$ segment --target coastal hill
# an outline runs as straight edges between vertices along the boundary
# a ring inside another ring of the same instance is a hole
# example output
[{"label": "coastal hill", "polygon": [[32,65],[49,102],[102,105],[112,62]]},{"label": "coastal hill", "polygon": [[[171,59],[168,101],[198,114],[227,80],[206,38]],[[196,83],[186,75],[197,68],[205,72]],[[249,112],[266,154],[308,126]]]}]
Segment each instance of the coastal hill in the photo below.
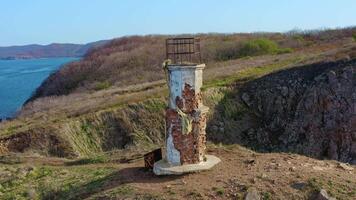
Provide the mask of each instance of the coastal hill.
[{"label": "coastal hill", "polygon": [[208,153],[221,157],[223,162],[210,171],[182,176],[157,177],[143,167],[143,154],[162,146],[165,139],[165,114],[168,93],[162,63],[165,58],[164,46],[167,35],[137,36],[118,38],[91,50],[80,60],[66,65],[45,80],[23,107],[14,120],[0,122],[0,165],[0,198],[9,199],[33,198],[44,199],[243,199],[247,196],[256,195],[264,199],[332,199],[325,196],[330,196],[340,199],[356,199],[356,177],[355,173],[356,155],[355,117],[356,99],[356,27],[332,30],[278,33],[226,34],[202,34],[193,36],[200,37],[202,45],[202,59],[208,65],[204,71],[203,101],[210,109],[207,124]]},{"label": "coastal hill", "polygon": [[79,44],[55,43],[47,45],[40,45],[34,44],[30,45],[18,46],[0,47],[0,59],[21,59],[40,58],[63,57],[82,57],[89,49],[105,44],[108,40],[104,40],[85,44]]}]

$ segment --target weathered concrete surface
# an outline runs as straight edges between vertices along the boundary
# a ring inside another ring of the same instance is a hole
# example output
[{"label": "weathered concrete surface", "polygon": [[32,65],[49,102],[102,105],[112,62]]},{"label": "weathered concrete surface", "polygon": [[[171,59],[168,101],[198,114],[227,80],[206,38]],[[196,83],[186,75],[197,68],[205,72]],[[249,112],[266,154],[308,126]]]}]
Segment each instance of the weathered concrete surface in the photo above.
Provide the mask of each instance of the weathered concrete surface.
[{"label": "weathered concrete surface", "polygon": [[169,107],[166,111],[166,130],[167,162],[173,165],[195,164],[201,162],[205,159],[206,127],[206,117],[208,110],[208,108],[202,104],[202,96],[201,92],[202,80],[202,71],[205,66],[206,65],[203,64],[199,65],[168,65],[168,71],[169,77],[168,81],[170,92],[169,103]]},{"label": "weathered concrete surface", "polygon": [[218,157],[211,155],[206,155],[206,161],[205,161],[195,164],[176,165],[176,166],[169,164],[167,161],[163,160],[159,161],[154,164],[154,166],[153,170],[156,175],[180,175],[185,173],[189,173],[203,171],[211,169],[213,167],[221,161]]},{"label": "weathered concrete surface", "polygon": [[200,94],[200,89],[202,85],[202,71],[205,67],[205,64],[202,64],[198,65],[170,65],[168,66],[169,76],[169,83],[170,92],[169,107],[172,109],[176,109],[176,99],[177,97],[182,98],[183,92],[185,88],[185,84],[186,84],[190,85],[192,90],[194,90],[196,94]]},{"label": "weathered concrete surface", "polygon": [[167,109],[166,116],[168,130],[167,133],[167,155],[169,155],[168,159],[171,164],[189,164],[198,163],[204,160],[205,151],[206,147],[205,145],[206,141],[206,135],[205,131],[206,125],[206,115],[208,111],[208,107],[203,107],[198,110],[194,110],[192,118],[192,131],[186,134],[183,134],[182,129],[181,119],[176,111],[172,109]]},{"label": "weathered concrete surface", "polygon": [[202,71],[205,66],[204,64],[201,65],[189,65],[185,66],[181,65],[168,65],[168,83],[170,91],[169,104],[169,108],[166,109],[166,150],[167,148],[166,158],[155,163],[153,171],[157,175],[166,175],[175,174],[177,175],[185,173],[194,172],[210,169],[222,160],[214,156],[205,155],[206,145],[206,132],[207,114],[210,109],[202,104],[202,96],[201,92],[202,80]]}]

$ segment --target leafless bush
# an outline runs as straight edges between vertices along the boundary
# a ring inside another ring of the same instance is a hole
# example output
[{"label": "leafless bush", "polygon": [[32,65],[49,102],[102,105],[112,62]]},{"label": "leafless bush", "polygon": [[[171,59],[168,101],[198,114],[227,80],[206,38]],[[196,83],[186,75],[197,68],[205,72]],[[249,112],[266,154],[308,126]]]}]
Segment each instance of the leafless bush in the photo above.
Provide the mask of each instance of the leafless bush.
[{"label": "leafless bush", "polygon": [[[81,61],[70,63],[53,74],[49,76],[35,92],[30,101],[40,97],[56,95],[65,95],[74,92],[88,92],[97,90],[101,88],[106,89],[112,85],[121,86],[144,83],[150,81],[155,81],[163,78],[164,74],[161,68],[161,63],[165,58],[165,39],[173,36],[155,35],[147,36],[134,36],[115,39],[103,46],[91,49]],[[284,34],[278,33],[267,33],[237,34],[203,34],[193,35],[201,38],[202,52],[203,61],[207,63],[223,60],[236,59],[240,53],[241,49],[239,46],[242,42],[264,38],[272,41],[284,48],[291,48],[297,50],[309,45],[320,42],[331,41],[347,37],[352,37],[356,29],[354,27],[337,30],[321,30],[307,31],[295,30]],[[105,83],[105,87],[97,87],[101,83]],[[224,55],[224,59],[220,59],[219,55]]]}]

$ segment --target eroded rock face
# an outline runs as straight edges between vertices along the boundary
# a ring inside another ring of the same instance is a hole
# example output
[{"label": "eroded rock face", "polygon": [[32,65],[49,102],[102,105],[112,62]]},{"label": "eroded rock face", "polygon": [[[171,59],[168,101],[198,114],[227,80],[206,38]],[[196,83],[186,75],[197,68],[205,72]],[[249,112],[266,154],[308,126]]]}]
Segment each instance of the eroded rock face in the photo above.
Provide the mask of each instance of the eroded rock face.
[{"label": "eroded rock face", "polygon": [[250,140],[254,140],[260,145],[264,146],[268,150],[275,150],[294,151],[315,157],[322,158],[324,157],[352,163],[356,163],[356,60],[346,62],[342,61],[334,63],[328,63],[305,66],[272,74],[251,83],[246,86],[241,94],[241,100],[261,119],[262,123],[259,128],[251,129],[248,134]]},{"label": "eroded rock face", "polygon": [[66,141],[62,138],[58,136],[51,133],[50,130],[40,129],[36,129],[28,132],[22,132],[15,135],[10,136],[6,138],[0,138],[0,155],[6,154],[10,152],[23,153],[27,151],[34,152],[38,152],[43,154],[61,157],[74,157],[75,155],[73,151]]}]

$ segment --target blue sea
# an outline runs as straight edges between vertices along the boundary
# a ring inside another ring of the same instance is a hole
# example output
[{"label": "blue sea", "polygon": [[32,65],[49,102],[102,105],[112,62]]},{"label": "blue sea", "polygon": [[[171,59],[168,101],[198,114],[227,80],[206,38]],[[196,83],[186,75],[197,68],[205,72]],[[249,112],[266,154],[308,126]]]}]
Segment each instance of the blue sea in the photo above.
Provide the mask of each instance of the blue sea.
[{"label": "blue sea", "polygon": [[0,60],[0,119],[11,117],[20,109],[23,104],[31,95],[42,82],[52,73],[59,69],[62,65],[75,60],[77,60],[80,58],[67,57],[62,58],[51,58],[37,59],[15,60]]}]

